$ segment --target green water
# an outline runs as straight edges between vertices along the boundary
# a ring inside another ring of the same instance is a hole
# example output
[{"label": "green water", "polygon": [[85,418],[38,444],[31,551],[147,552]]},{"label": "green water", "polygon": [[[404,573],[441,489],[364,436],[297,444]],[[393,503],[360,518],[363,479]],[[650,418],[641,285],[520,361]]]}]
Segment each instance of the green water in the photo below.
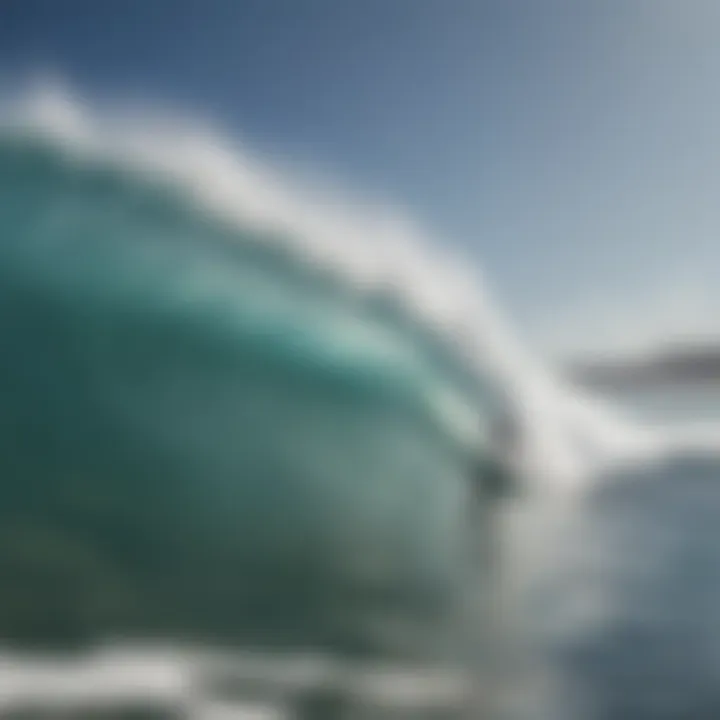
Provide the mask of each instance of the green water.
[{"label": "green water", "polygon": [[0,147],[0,501],[0,641],[67,645],[112,636],[183,638],[248,646],[321,646],[355,652],[431,658],[455,654],[459,638],[471,643],[476,629],[457,625],[467,586],[477,587],[476,548],[486,530],[482,515],[467,513],[471,480],[481,479],[486,455],[481,434],[470,445],[460,431],[460,417],[487,414],[485,396],[421,329],[403,321],[391,305],[368,301],[277,244],[202,211],[178,190],[106,164],[88,162],[37,140],[3,138]]}]

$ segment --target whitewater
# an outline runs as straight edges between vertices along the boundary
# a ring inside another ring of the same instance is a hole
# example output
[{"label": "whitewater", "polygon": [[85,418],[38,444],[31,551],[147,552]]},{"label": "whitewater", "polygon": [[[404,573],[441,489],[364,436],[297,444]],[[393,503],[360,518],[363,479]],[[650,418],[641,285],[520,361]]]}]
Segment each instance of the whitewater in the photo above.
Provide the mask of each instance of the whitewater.
[{"label": "whitewater", "polygon": [[[396,413],[412,414],[425,435],[471,457],[501,451],[516,480],[516,497],[504,510],[503,545],[507,567],[502,590],[510,624],[526,629],[520,619],[531,588],[554,581],[595,548],[586,520],[588,498],[633,476],[646,477],[680,456],[701,464],[720,451],[716,427],[677,429],[643,427],[556,376],[519,342],[493,301],[478,268],[452,253],[398,209],[363,201],[298,176],[205,121],[141,103],[89,101],[56,84],[6,94],[0,105],[0,208],[5,233],[2,250],[4,293],[18,277],[29,287],[50,287],[67,307],[87,308],[85,320],[94,326],[98,357],[118,359],[97,382],[115,382],[121,363],[141,362],[110,333],[103,347],[102,302],[109,296],[150,336],[189,317],[191,327],[177,342],[191,354],[193,333],[212,332],[217,343],[216,382],[191,388],[192,406],[179,402],[176,387],[188,386],[187,376],[162,377],[163,391],[153,400],[163,413],[132,407],[134,386],[120,384],[111,399],[120,419],[156,435],[175,453],[191,447],[199,458],[214,457],[220,483],[237,470],[233,439],[223,435],[240,399],[221,387],[228,366],[223,353],[233,347],[233,333],[241,334],[251,352],[249,371],[259,377],[271,365],[293,380],[283,389],[298,393],[298,404],[285,425],[241,413],[240,420],[283,439],[294,462],[323,465],[321,493],[339,472],[352,473],[339,434],[336,453],[318,445],[314,436],[289,438],[315,410],[302,387],[329,377],[353,404],[369,393],[382,399],[382,416],[367,408],[369,432],[361,416],[339,416],[360,437],[370,437],[378,457],[386,453],[389,465],[421,476],[423,462],[429,475],[420,500],[407,511],[428,536],[420,551],[404,549],[402,559],[440,582],[443,564],[455,551],[445,537],[462,494],[454,488],[446,498],[431,487],[446,465],[391,425]],[[614,604],[603,586],[574,594],[570,609],[558,610],[554,638],[605,620]],[[350,493],[330,495],[338,506],[380,523],[383,502],[399,515],[413,488],[409,480],[394,489],[371,486],[363,503]],[[93,399],[66,397],[61,382],[40,389],[81,416]],[[492,421],[499,416],[509,418],[514,430],[511,447],[493,448]],[[548,627],[527,629],[529,641],[515,639],[519,654],[547,641]],[[32,361],[54,363],[53,348],[39,346]],[[579,712],[562,694],[567,717],[592,717],[586,708]],[[51,441],[58,458],[73,441],[69,436]],[[6,338],[23,338],[11,320],[2,326]],[[317,422],[331,438],[333,425],[317,409]],[[610,562],[604,544],[599,552],[596,567]],[[4,398],[12,397],[14,379],[3,386]],[[430,513],[440,507],[441,520],[434,525]],[[23,228],[16,243],[8,227]],[[162,502],[146,512],[164,513]],[[546,717],[563,718],[555,706]],[[27,388],[39,378],[28,371]],[[67,337],[83,338],[80,326]],[[530,662],[532,675],[543,658]],[[359,542],[348,529],[347,543]],[[447,488],[456,487],[449,471]],[[81,425],[91,438],[92,425]]]}]

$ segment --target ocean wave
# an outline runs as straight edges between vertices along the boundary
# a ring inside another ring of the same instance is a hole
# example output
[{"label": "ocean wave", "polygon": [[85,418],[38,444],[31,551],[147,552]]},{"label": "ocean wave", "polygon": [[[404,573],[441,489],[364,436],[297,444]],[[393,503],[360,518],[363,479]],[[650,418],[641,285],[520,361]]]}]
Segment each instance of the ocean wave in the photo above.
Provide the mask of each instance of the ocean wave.
[{"label": "ocean wave", "polygon": [[[559,380],[522,348],[488,295],[476,267],[453,256],[398,210],[351,201],[337,191],[290,181],[268,161],[207,123],[173,113],[161,113],[146,104],[86,102],[53,82],[6,95],[0,123],[6,142],[44,143],[61,154],[66,173],[73,167],[77,181],[86,173],[103,175],[107,184],[123,185],[128,201],[153,205],[150,212],[176,214],[174,231],[181,216],[203,227],[204,233],[214,235],[215,245],[225,243],[247,252],[252,245],[296,283],[304,282],[304,292],[314,294],[331,286],[334,296],[385,322],[384,343],[387,350],[401,335],[407,339],[406,356],[420,347],[443,378],[452,378],[453,391],[442,393],[447,413],[456,417],[470,437],[477,435],[483,406],[491,402],[504,404],[522,431],[521,466],[536,484],[568,485],[591,473],[597,464],[649,449],[655,438],[612,410]],[[188,280],[184,291],[203,282],[196,247],[194,281]],[[153,239],[146,239],[145,254],[152,254]],[[174,242],[179,245],[183,233],[175,232]]]},{"label": "ocean wave", "polygon": [[[580,561],[562,551],[575,546],[590,565],[593,553],[576,527],[601,486],[632,485],[631,467],[650,475],[676,453],[715,454],[719,448],[717,428],[646,429],[559,379],[522,347],[489,296],[481,275],[396,210],[353,201],[339,193],[288,179],[280,169],[207,123],[151,110],[147,104],[87,103],[55,85],[8,95],[0,106],[0,300],[14,311],[0,317],[4,349],[0,359],[0,381],[7,431],[0,439],[4,468],[29,482],[4,496],[4,517],[32,509],[37,476],[50,478],[70,494],[50,498],[63,513],[71,496],[73,516],[138,525],[137,537],[112,538],[121,561],[142,566],[158,516],[165,523],[160,547],[171,547],[208,586],[184,592],[228,594],[217,610],[218,627],[235,619],[242,588],[229,583],[224,567],[206,567],[238,524],[237,505],[245,502],[259,512],[243,518],[273,557],[281,543],[299,553],[284,564],[314,553],[353,581],[392,577],[404,608],[399,617],[363,618],[362,632],[416,639],[412,603],[431,616],[441,594],[457,582],[457,515],[466,500],[468,462],[493,451],[492,423],[508,416],[516,431],[506,453],[522,483],[522,499],[506,507],[504,549],[511,561],[502,592],[509,605],[523,603],[540,577],[546,585]],[[581,606],[563,610],[555,644],[568,632],[575,643],[591,625],[609,587],[601,583],[574,597]],[[129,504],[91,491],[99,468],[130,489]],[[321,508],[328,524],[308,539],[313,504]],[[201,526],[207,545],[199,550],[182,535]],[[293,528],[276,501],[281,491],[299,521]],[[274,480],[235,488],[244,472]],[[283,475],[302,475],[303,487],[275,480]],[[87,534],[104,538],[104,526],[88,525]],[[312,606],[312,588],[302,588],[300,601]],[[172,494],[161,479],[180,478]],[[317,400],[332,394],[330,414]],[[280,590],[289,595],[300,591],[291,581]],[[245,433],[244,455],[238,457],[238,436]],[[466,453],[461,463],[454,458],[458,442]],[[271,606],[263,620],[276,623]],[[407,432],[408,417],[419,432]]]}]

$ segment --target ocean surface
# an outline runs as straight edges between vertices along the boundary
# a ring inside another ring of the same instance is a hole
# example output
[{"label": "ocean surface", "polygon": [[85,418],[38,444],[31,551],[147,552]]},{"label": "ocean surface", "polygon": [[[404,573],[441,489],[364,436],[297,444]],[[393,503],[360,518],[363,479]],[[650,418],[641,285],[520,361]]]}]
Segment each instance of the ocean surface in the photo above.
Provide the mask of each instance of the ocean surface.
[{"label": "ocean surface", "polygon": [[[544,634],[542,662],[555,674],[555,701],[544,707],[540,717],[636,720],[719,717],[720,711],[720,464],[717,451],[704,453],[679,452],[651,466],[631,467],[602,479],[584,498],[564,539],[567,544],[559,570],[546,579],[544,601],[552,608],[543,618],[553,617]],[[720,420],[720,386],[706,385],[608,393],[606,397],[643,422],[665,427]]]},{"label": "ocean surface", "polygon": [[[716,392],[612,398],[628,416],[565,386],[522,349],[487,296],[482,281],[404,216],[286,183],[279,170],[201,123],[110,106],[94,109],[65,93],[46,89],[11,98],[0,113],[0,534],[0,637],[22,645],[50,639],[62,647],[94,637],[172,637],[207,648],[228,645],[258,651],[262,670],[234,656],[223,667],[241,667],[232,683],[267,685],[265,675],[283,677],[252,706],[208,696],[192,717],[294,718],[296,710],[283,687],[297,677],[281,661],[299,647],[364,661],[349,669],[335,665],[320,684],[341,684],[356,699],[352,718],[455,717],[467,674],[487,695],[501,687],[528,701],[510,717],[525,720],[693,719],[720,718],[720,597],[719,462],[710,452],[677,448],[663,455],[654,431],[662,424],[720,418]],[[518,579],[504,623],[515,626],[514,642],[532,652],[533,665],[519,680],[501,660],[492,559],[494,505],[482,481],[499,456],[512,469],[521,522],[512,525],[508,574]],[[25,667],[26,657],[0,657],[0,680],[18,692],[46,686],[65,696],[95,687],[83,668]],[[159,659],[157,692],[183,692],[207,681],[201,652],[192,653],[189,680],[177,649]],[[116,646],[109,673],[138,691],[140,654],[121,656]],[[428,667],[456,668],[463,668],[449,697]],[[327,704],[306,717],[347,717]],[[511,433],[498,439],[496,421],[510,419]],[[547,548],[545,565],[535,562],[535,548]]]}]

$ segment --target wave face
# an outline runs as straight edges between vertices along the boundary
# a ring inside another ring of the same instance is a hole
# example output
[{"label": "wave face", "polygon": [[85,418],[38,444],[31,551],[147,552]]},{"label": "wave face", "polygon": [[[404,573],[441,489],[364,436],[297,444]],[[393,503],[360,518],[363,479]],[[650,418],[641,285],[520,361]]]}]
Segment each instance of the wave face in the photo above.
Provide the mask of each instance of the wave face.
[{"label": "wave face", "polygon": [[311,645],[430,658],[457,652],[457,609],[474,574],[469,539],[483,535],[482,509],[465,523],[469,481],[488,455],[483,423],[491,408],[490,390],[389,296],[366,291],[326,268],[291,236],[296,228],[228,217],[161,172],[74,144],[72,133],[51,131],[28,122],[6,126],[0,139],[0,412],[0,583],[14,590],[0,599],[0,634],[7,641],[64,643],[104,635],[168,635],[251,645]]}]

